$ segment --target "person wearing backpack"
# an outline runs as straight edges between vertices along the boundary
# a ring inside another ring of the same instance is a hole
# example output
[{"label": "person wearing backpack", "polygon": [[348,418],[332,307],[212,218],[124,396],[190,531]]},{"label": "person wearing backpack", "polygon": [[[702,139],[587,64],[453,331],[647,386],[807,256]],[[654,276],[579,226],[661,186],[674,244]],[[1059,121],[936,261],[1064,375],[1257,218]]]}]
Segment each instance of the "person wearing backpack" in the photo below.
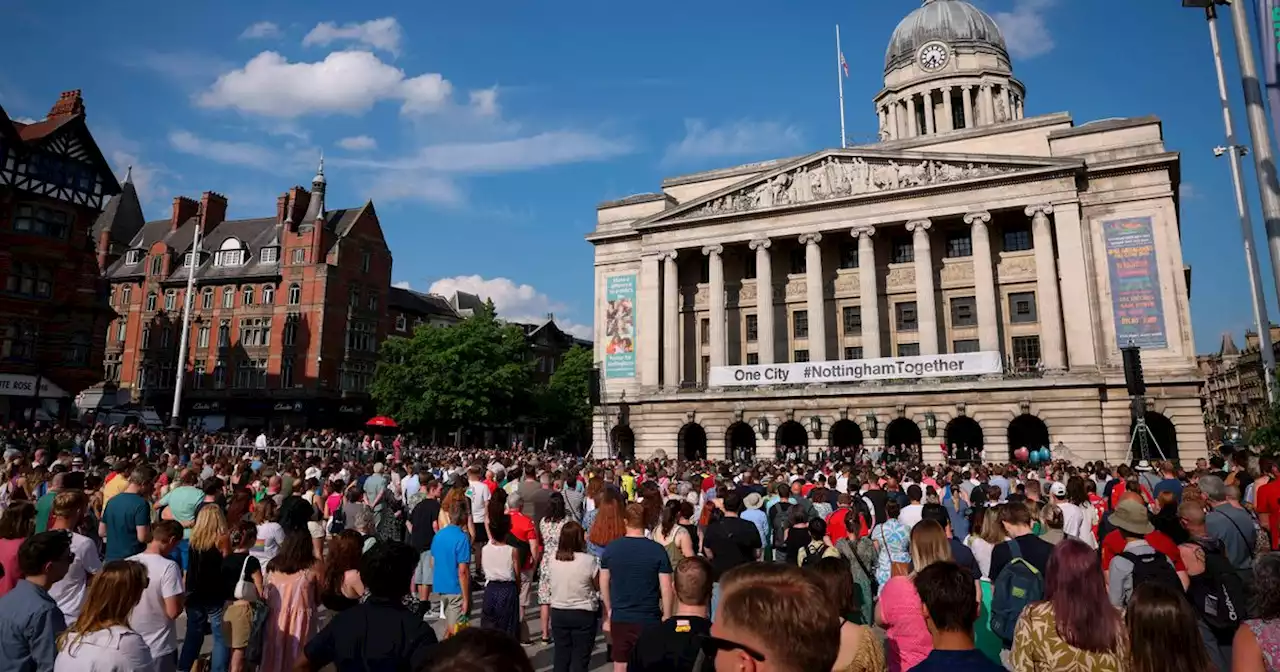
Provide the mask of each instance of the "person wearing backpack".
[{"label": "person wearing backpack", "polygon": [[999,521],[1009,539],[996,546],[992,552],[990,576],[994,577],[991,610],[991,630],[1001,641],[1005,650],[1010,649],[1020,614],[1027,605],[1041,599],[1044,593],[1044,579],[1053,545],[1033,534],[1031,512],[1024,504],[1008,503],[1000,506]]},{"label": "person wearing backpack", "polygon": [[1137,502],[1126,498],[1121,500],[1109,518],[1111,525],[1118,530],[1125,542],[1124,551],[1113,558],[1109,569],[1108,592],[1111,603],[1118,608],[1123,608],[1127,605],[1135,587],[1150,582],[1164,584],[1180,593],[1184,588],[1172,562],[1148,543],[1144,537],[1155,529],[1149,519],[1146,508]]},{"label": "person wearing backpack", "polygon": [[1212,661],[1221,670],[1231,669],[1232,644],[1237,630],[1246,618],[1246,598],[1240,577],[1233,570],[1220,542],[1203,537],[1180,545],[1179,550],[1191,579],[1185,595],[1196,614],[1200,632]]},{"label": "person wearing backpack", "polygon": [[827,535],[828,528],[826,522],[819,517],[809,522],[809,529],[811,541],[798,551],[798,564],[802,567],[810,567],[823,557],[839,557],[839,553],[834,546],[833,542]]}]

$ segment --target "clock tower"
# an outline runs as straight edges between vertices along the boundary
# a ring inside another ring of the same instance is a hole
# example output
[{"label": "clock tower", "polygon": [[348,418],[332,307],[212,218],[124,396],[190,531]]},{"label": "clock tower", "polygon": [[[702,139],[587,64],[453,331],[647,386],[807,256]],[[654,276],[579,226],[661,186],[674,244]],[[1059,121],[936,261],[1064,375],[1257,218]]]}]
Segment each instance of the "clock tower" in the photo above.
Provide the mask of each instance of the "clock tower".
[{"label": "clock tower", "polygon": [[880,141],[898,140],[1014,121],[1022,118],[1025,88],[1013,75],[1007,48],[999,27],[989,15],[964,0],[924,0],[923,5],[906,16],[895,29],[886,52],[884,88],[874,97]]}]

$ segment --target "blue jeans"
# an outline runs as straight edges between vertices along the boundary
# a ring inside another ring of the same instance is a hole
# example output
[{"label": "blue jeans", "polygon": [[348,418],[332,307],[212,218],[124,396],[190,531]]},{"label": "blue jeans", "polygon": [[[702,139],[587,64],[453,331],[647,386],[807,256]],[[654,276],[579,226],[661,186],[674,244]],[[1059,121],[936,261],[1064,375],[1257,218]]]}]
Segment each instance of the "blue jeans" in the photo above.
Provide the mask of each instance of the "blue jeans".
[{"label": "blue jeans", "polygon": [[178,671],[189,672],[198,656],[204,639],[204,629],[206,625],[211,629],[212,637],[211,672],[227,672],[229,663],[229,649],[225,640],[222,626],[224,605],[220,604],[216,606],[195,604],[188,604],[185,609],[187,620],[186,633],[178,661]]},{"label": "blue jeans", "polygon": [[720,582],[714,582],[713,587],[708,616],[710,620],[714,621],[721,595],[721,586]]},{"label": "blue jeans", "polygon": [[172,555],[168,558],[179,564],[180,570],[184,572],[188,571],[189,557],[189,540],[183,538],[175,548]]}]

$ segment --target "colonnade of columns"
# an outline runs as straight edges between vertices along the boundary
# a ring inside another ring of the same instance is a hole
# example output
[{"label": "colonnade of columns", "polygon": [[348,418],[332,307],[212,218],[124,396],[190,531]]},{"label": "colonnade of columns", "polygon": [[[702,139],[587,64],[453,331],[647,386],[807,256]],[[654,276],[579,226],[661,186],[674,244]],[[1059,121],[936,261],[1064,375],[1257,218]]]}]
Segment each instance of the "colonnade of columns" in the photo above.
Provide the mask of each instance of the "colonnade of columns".
[{"label": "colonnade of columns", "polygon": [[[680,305],[678,256],[687,250],[666,250],[642,260],[640,305],[649,307],[648,315],[661,314],[661,325],[642,319],[641,350],[640,384],[677,388],[682,381],[684,349],[680,331]],[[1054,207],[1045,203],[1025,207],[1024,213],[1030,220],[1036,267],[1036,298],[1041,357],[1044,368],[1051,373],[1067,367],[1053,230],[1049,219]],[[998,309],[998,294],[989,228],[991,213],[975,210],[962,218],[970,228],[979,350],[1002,351]],[[929,219],[915,219],[904,224],[912,236],[919,347],[920,356],[940,354],[939,315],[930,232],[935,228]],[[891,354],[882,352],[879,269],[873,238],[878,227],[868,225],[853,227],[848,233],[857,240],[863,359],[873,359]],[[812,232],[799,235],[805,256],[805,301],[808,318],[809,361],[827,361],[825,277],[820,242],[835,235],[830,232]],[[756,259],[756,353],[759,365],[788,362],[776,352],[772,241],[767,236],[748,241]],[[699,251],[707,258],[709,331],[707,347],[711,366],[727,366],[727,307],[722,244],[707,244]],[[661,262],[661,312],[655,304],[658,294],[657,262]],[[665,356],[659,381],[656,354],[660,347]]]},{"label": "colonnade of columns", "polygon": [[[955,85],[949,84],[921,92],[910,93],[888,101],[878,106],[880,126],[886,139],[900,139],[932,134],[1020,119],[1024,117],[1023,98],[1010,87],[996,83]],[[962,117],[960,126],[956,125],[953,96],[958,91],[960,96]],[[919,126],[922,117],[924,128]]]}]

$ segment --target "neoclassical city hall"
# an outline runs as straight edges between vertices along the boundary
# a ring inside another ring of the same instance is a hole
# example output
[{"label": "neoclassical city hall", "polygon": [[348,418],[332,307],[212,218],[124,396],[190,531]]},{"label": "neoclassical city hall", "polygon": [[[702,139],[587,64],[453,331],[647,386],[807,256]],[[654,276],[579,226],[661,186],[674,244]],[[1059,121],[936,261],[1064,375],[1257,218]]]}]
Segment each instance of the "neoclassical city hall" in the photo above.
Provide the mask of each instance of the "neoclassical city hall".
[{"label": "neoclassical city hall", "polygon": [[665,179],[660,190],[600,204],[594,232],[596,356],[603,370],[602,404],[595,410],[595,454],[774,458],[780,451],[919,446],[928,462],[943,459],[943,446],[982,447],[985,460],[1006,460],[1018,447],[1049,448],[1068,460],[1130,460],[1134,417],[1123,374],[1120,347],[1140,346],[1148,387],[1144,418],[1160,454],[1185,460],[1206,452],[1188,299],[1190,272],[1183,260],[1179,227],[1179,155],[1166,149],[1156,116],[1076,123],[1067,112],[1027,116],[1024,84],[1016,78],[1000,29],[988,15],[962,0],[928,0],[899,23],[886,52],[883,89],[873,96],[879,142]]}]

